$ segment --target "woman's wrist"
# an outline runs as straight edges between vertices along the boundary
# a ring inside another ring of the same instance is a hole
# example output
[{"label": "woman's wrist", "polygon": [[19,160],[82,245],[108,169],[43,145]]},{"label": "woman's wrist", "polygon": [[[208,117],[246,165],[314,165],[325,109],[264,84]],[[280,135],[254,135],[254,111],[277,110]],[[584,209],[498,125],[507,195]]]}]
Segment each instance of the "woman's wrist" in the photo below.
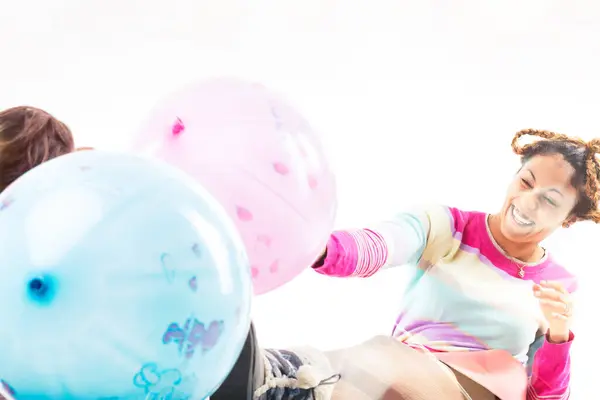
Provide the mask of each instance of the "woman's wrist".
[{"label": "woman's wrist", "polygon": [[570,338],[570,332],[550,332],[552,331],[548,332],[547,338],[549,342],[555,344],[559,344],[569,342]]}]

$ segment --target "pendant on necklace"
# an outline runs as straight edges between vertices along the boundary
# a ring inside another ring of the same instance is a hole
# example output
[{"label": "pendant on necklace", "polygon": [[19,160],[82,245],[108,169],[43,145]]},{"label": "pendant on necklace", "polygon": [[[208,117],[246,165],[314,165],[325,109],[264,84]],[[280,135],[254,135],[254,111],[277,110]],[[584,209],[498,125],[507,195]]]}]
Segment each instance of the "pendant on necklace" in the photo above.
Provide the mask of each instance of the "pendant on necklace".
[{"label": "pendant on necklace", "polygon": [[522,278],[524,278],[525,274],[524,267],[520,266],[519,269],[518,275]]}]

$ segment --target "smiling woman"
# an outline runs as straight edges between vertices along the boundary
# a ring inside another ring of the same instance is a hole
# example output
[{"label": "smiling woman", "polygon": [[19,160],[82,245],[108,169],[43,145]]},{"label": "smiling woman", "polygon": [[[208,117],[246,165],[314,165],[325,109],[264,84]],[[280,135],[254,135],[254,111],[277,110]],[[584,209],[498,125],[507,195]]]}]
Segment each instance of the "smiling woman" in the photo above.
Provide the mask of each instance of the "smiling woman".
[{"label": "smiling woman", "polygon": [[[522,157],[523,167],[520,171],[529,172],[530,178],[521,176],[521,181],[528,189],[532,189],[537,185],[545,183],[548,190],[541,193],[548,194],[542,198],[546,203],[557,211],[554,218],[555,222],[567,213],[569,217],[564,219],[562,224],[565,228],[577,221],[589,220],[600,223],[600,213],[597,208],[599,196],[600,176],[599,166],[596,156],[600,151],[600,139],[595,139],[589,142],[559,134],[551,132],[527,129],[519,132],[512,141],[513,150]],[[533,135],[546,139],[522,147],[518,145],[518,139],[525,135]],[[536,158],[545,157],[545,159],[534,163]],[[574,195],[575,204],[568,201],[573,200]]]},{"label": "smiling woman", "polygon": [[[496,214],[463,211],[450,207],[431,207],[415,213],[402,213],[369,229],[334,232],[322,262],[316,266],[317,272],[332,276],[371,276],[383,267],[413,263],[419,271],[404,297],[402,310],[393,335],[411,347],[425,348],[452,369],[484,387],[499,398],[526,398],[532,400],[548,396],[564,399],[569,396],[570,364],[569,348],[574,336],[571,331],[572,303],[570,296],[577,286],[574,276],[552,259],[540,243],[561,226],[567,227],[578,221],[600,222],[598,207],[600,167],[596,155],[600,149],[600,140],[586,141],[547,131],[527,129],[516,133],[512,143],[513,151],[521,157],[522,165],[509,186],[503,206]],[[499,355],[498,351],[510,353],[514,359],[528,366],[529,382],[514,392],[507,393],[506,388],[496,386],[489,376],[478,376],[468,364]],[[519,139],[524,135],[537,136],[543,140],[520,146]],[[492,325],[498,334],[489,333]]]},{"label": "smiling woman", "polygon": [[[540,243],[557,229],[581,221],[600,222],[598,207],[600,165],[596,157],[600,149],[600,139],[589,142],[552,132],[528,129],[516,133],[512,143],[513,151],[521,157],[521,165],[508,188],[501,211],[491,214],[435,205],[400,214],[362,229],[333,231],[322,257],[313,267],[320,274],[338,277],[369,277],[388,267],[414,267],[414,276],[400,300],[401,311],[389,340],[382,339],[326,354],[330,361],[288,350],[266,350],[265,367],[267,379],[252,382],[253,387],[268,388],[259,393],[260,400],[283,399],[305,387],[302,399],[358,398],[353,391],[370,392],[366,398],[439,399],[439,394],[424,390],[435,385],[454,388],[455,398],[529,400],[548,398],[564,400],[570,397],[570,348],[575,337],[571,330],[573,302],[571,295],[577,288],[577,281],[569,271],[553,259]],[[241,385],[245,391],[245,380],[231,378],[224,383],[222,390]],[[538,136],[541,140],[521,146],[518,141],[524,135]],[[307,364],[320,374],[312,376],[312,387],[307,380]],[[314,394],[315,386],[325,385],[321,394]],[[282,360],[287,369],[278,368],[275,359]],[[444,371],[455,378],[450,382]],[[339,378],[334,386],[331,377]]]},{"label": "smiling woman", "polygon": [[[597,208],[598,198],[599,177],[598,164],[595,156],[599,149],[596,139],[588,143],[580,139],[545,131],[528,129],[518,132],[513,140],[512,146],[515,153],[521,156],[522,166],[511,183],[501,212],[490,217],[489,224],[492,235],[500,246],[507,252],[525,263],[545,258],[545,250],[537,245],[560,226],[568,227],[577,221],[590,220],[596,222],[600,222],[600,214]],[[546,139],[521,147],[518,143],[519,138],[525,135],[535,135]],[[525,270],[520,269],[521,278]]]}]

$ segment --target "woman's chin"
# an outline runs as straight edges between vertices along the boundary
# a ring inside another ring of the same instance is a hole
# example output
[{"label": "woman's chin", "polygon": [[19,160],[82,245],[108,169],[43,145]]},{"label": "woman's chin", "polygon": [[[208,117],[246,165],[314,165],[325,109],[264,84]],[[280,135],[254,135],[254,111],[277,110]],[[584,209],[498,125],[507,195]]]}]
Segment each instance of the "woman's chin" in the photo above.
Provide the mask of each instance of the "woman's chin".
[{"label": "woman's chin", "polygon": [[501,226],[501,231],[504,237],[510,241],[515,243],[526,242],[530,241],[532,234],[536,234],[535,233],[534,227],[524,227],[517,224],[514,221],[505,219]]}]

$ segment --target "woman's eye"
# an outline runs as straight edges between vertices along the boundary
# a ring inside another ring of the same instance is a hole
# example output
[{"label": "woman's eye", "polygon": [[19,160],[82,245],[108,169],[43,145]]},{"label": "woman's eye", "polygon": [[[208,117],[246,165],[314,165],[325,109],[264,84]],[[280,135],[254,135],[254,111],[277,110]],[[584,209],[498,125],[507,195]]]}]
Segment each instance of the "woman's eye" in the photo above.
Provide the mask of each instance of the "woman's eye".
[{"label": "woman's eye", "polygon": [[549,204],[554,207],[556,207],[556,205],[557,205],[555,201],[548,197],[544,197],[544,200]]},{"label": "woman's eye", "polygon": [[529,188],[532,188],[533,187],[527,180],[523,179],[521,179],[522,184]]}]

